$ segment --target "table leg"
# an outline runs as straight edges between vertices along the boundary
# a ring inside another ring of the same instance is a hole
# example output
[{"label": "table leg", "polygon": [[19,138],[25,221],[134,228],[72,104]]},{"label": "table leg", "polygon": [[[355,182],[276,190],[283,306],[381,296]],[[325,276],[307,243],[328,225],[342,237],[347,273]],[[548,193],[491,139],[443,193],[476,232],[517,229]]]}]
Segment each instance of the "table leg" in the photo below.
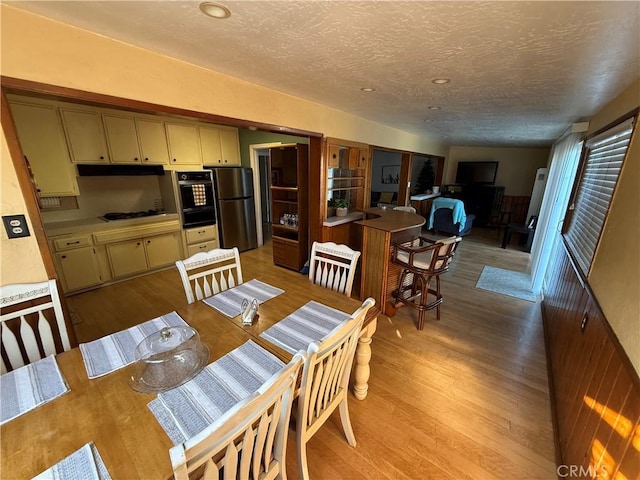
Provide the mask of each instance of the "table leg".
[{"label": "table leg", "polygon": [[365,400],[368,390],[368,382],[370,375],[370,368],[369,364],[371,356],[371,347],[372,337],[376,330],[377,326],[377,317],[365,327],[361,332],[356,349],[355,359],[354,384],[353,388],[355,397],[360,400]]}]

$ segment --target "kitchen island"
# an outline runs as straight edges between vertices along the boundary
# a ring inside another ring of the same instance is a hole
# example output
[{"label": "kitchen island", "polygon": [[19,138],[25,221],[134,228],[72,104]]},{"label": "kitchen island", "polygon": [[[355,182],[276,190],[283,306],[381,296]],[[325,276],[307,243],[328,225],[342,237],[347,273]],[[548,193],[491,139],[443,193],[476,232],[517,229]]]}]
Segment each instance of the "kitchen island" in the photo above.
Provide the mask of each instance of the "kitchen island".
[{"label": "kitchen island", "polygon": [[393,313],[391,305],[387,304],[392,292],[397,286],[400,268],[390,262],[394,243],[402,243],[413,240],[420,235],[422,227],[426,222],[425,218],[417,214],[378,207],[364,210],[365,220],[354,222],[361,227],[362,249],[362,254],[360,284],[360,298],[373,297],[384,314]]}]

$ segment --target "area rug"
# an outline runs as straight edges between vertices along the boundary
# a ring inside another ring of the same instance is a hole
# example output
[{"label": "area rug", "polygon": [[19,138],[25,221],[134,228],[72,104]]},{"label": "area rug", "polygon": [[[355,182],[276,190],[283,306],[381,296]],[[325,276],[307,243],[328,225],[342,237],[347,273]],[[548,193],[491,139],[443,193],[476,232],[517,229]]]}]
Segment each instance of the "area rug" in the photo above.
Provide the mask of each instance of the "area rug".
[{"label": "area rug", "polygon": [[538,297],[531,292],[531,278],[529,274],[488,266],[484,266],[483,270],[476,284],[476,288],[478,288],[513,297],[522,299],[533,302],[538,302]]}]

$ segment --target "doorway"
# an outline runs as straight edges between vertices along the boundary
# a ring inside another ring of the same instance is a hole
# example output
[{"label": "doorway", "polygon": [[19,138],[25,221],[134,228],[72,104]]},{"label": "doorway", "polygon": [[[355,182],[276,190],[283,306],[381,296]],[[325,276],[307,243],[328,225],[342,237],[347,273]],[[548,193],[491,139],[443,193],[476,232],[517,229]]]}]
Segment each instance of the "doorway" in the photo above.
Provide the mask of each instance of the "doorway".
[{"label": "doorway", "polygon": [[282,142],[266,143],[249,145],[250,159],[250,164],[253,172],[256,227],[258,247],[262,246],[266,240],[270,239],[271,233],[270,188],[269,190],[270,181],[268,173],[268,164],[269,148],[283,145]]}]

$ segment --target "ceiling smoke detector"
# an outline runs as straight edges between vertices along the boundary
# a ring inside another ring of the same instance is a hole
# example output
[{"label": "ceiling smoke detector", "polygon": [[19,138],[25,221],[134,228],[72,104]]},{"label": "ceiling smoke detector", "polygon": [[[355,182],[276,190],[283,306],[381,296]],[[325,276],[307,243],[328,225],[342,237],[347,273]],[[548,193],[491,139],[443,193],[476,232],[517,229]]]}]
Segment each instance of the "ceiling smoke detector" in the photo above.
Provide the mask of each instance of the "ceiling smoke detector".
[{"label": "ceiling smoke detector", "polygon": [[210,17],[218,19],[225,19],[231,16],[231,11],[226,7],[222,5],[216,3],[210,2],[204,2],[199,5],[200,11],[204,14]]}]

